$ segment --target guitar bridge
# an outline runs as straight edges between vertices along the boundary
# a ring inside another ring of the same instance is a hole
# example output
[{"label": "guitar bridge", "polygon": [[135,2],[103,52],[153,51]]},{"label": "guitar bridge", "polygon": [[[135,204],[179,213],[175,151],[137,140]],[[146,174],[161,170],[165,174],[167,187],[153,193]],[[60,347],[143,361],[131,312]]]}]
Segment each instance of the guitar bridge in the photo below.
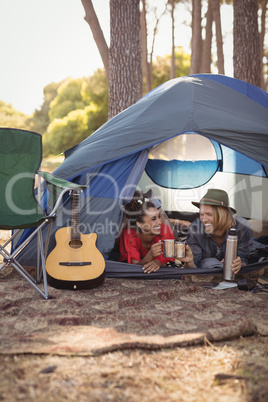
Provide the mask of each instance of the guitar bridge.
[{"label": "guitar bridge", "polygon": [[91,265],[91,262],[86,262],[79,261],[75,262],[59,262],[59,265],[66,266],[84,266]]}]

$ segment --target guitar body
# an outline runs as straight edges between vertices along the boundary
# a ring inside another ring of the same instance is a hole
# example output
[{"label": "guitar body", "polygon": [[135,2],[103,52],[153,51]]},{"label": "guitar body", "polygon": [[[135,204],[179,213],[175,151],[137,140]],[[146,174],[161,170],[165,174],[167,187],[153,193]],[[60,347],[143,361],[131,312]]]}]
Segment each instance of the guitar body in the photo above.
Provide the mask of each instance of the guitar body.
[{"label": "guitar body", "polygon": [[56,242],[56,246],[47,257],[46,263],[46,267],[48,282],[51,286],[61,289],[75,289],[73,290],[90,289],[99,286],[104,280],[105,261],[102,255],[96,246],[96,241],[97,237],[96,233],[86,234],[79,234],[79,238],[71,239],[71,227],[65,227],[58,230],[55,235]]}]

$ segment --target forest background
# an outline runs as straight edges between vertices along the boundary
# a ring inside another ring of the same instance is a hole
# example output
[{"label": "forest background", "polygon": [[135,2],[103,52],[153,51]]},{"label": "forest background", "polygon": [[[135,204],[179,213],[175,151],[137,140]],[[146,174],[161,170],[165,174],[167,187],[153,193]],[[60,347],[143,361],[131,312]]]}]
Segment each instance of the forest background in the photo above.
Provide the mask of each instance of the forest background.
[{"label": "forest background", "polygon": [[[165,1],[141,0],[125,0],[130,6],[126,10],[132,17],[138,9],[141,29],[141,45],[142,85],[140,93],[135,94],[137,100],[145,93],[171,78],[183,76],[195,73],[216,73],[225,74],[223,28],[221,8],[228,7],[232,16],[234,6],[239,7],[240,0],[229,1],[209,0],[171,0]],[[81,24],[88,24],[88,41],[95,41],[102,56],[103,68],[98,68],[92,75],[75,78],[69,76],[58,82],[48,83],[43,89],[43,102],[30,116],[14,108],[11,103],[0,100],[0,126],[7,127],[22,128],[35,131],[43,135],[44,155],[56,155],[79,143],[95,131],[113,115],[121,110],[117,108],[109,114],[109,104],[113,103],[109,99],[109,91],[115,90],[116,99],[121,97],[117,87],[113,89],[109,88],[109,74],[108,70],[112,71],[112,63],[105,62],[105,51],[101,53],[100,42],[96,36],[98,29],[94,28],[94,23],[98,22],[98,15],[94,20],[90,19],[94,13],[95,1],[81,0],[85,13],[85,20],[81,19]],[[267,69],[268,51],[267,44],[265,40],[267,0],[244,0],[244,7],[248,2],[249,10],[256,3],[259,49],[254,44],[253,51],[255,56],[260,52],[259,61],[254,68],[261,64],[260,86],[267,91],[268,73]],[[170,25],[164,32],[167,44],[166,54],[157,56],[156,51],[160,33],[159,28],[162,20],[169,21]],[[105,11],[113,22],[117,21],[120,0],[111,0],[109,9],[109,1],[106,0]],[[183,38],[177,38],[175,28],[178,23],[182,24],[192,34],[183,36],[186,42],[184,46],[176,45]],[[239,72],[239,61],[234,58],[233,62],[237,78],[243,79],[243,70]],[[246,71],[252,71],[247,64],[247,60],[254,64],[251,56],[247,53],[247,58],[242,67]],[[103,37],[104,48],[107,55],[111,49]],[[236,19],[242,20],[236,11],[234,15],[234,29]],[[126,103],[120,106],[122,110],[129,105]],[[103,31],[101,25],[98,32],[105,32],[106,26]],[[112,39],[113,31],[113,25],[110,29]],[[130,99],[129,104],[134,103],[135,99]],[[246,81],[250,82],[250,78],[245,77]],[[93,33],[93,38],[90,34],[90,28]],[[119,28],[118,35],[122,33]],[[184,19],[180,18],[183,13]]]}]

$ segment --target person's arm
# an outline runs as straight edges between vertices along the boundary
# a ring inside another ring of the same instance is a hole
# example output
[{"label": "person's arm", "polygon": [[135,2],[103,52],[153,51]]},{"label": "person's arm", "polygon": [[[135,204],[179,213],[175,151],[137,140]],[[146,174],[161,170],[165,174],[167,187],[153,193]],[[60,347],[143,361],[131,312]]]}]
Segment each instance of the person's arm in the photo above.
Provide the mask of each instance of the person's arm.
[{"label": "person's arm", "polygon": [[174,235],[172,229],[169,225],[162,223],[161,228],[161,235],[155,239],[156,243],[153,243],[150,249],[145,257],[141,260],[139,264],[144,266],[143,268],[145,272],[149,273],[157,270],[161,267],[165,267],[169,261],[174,261],[174,258],[166,258],[163,256],[162,249],[163,240],[170,239],[174,240]]},{"label": "person's arm", "polygon": [[241,267],[245,266],[247,264],[248,260],[248,255],[251,249],[253,242],[253,233],[250,225],[248,221],[244,220],[243,219],[241,223],[241,218],[238,218],[238,230],[238,240],[237,255],[236,259],[234,259],[231,265],[231,268],[235,275],[236,274],[240,271]]},{"label": "person's arm", "polygon": [[187,237],[187,244],[189,247],[193,256],[193,261],[188,263],[192,266],[187,266],[190,267],[198,267],[201,260],[202,260],[203,256],[203,251],[201,246],[199,243],[197,235],[198,234],[200,230],[198,225],[195,222],[189,227],[189,231]]},{"label": "person's arm", "polygon": [[144,266],[143,267],[144,273],[148,273],[156,271],[162,266],[161,262],[155,258],[161,255],[162,249],[162,242],[158,242],[158,243],[153,244],[150,249],[146,255],[142,260],[137,260],[133,259],[132,258],[131,263]]},{"label": "person's arm", "polygon": [[194,261],[194,256],[192,251],[189,245],[187,243],[186,246],[186,256],[183,258],[175,258],[185,263],[184,264],[184,268],[197,268]]},{"label": "person's arm", "polygon": [[237,255],[241,258],[242,264],[243,262],[245,266],[248,262],[248,255],[251,250],[253,242],[253,233],[250,225],[248,221],[244,220],[242,222],[238,221],[240,224],[238,223],[237,227],[238,235],[238,242]]},{"label": "person's arm", "polygon": [[134,264],[143,265],[153,260],[154,258],[159,256],[160,254],[161,256],[162,248],[162,242],[160,241],[157,243],[153,244],[148,252],[145,257],[141,260],[132,259],[131,262]]},{"label": "person's arm", "polygon": [[141,258],[140,251],[140,242],[138,237],[133,230],[129,229],[125,229],[122,234],[120,238],[120,261],[125,261],[129,264],[133,264],[140,265]]},{"label": "person's arm", "polygon": [[144,270],[144,272],[149,274],[149,273],[157,271],[161,266],[163,266],[159,260],[153,260],[144,265],[142,269]]}]

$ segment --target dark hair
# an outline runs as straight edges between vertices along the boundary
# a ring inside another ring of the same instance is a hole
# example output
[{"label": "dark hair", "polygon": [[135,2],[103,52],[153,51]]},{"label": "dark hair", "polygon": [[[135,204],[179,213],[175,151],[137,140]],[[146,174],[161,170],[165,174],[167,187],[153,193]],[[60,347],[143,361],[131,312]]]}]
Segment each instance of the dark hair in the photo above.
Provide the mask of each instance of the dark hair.
[{"label": "dark hair", "polygon": [[129,203],[125,205],[124,210],[126,215],[130,222],[130,225],[133,226],[135,225],[136,221],[141,222],[143,222],[143,218],[146,214],[146,211],[150,208],[156,208],[155,204],[149,199],[145,197],[142,191],[138,191],[136,190],[131,201]]}]

